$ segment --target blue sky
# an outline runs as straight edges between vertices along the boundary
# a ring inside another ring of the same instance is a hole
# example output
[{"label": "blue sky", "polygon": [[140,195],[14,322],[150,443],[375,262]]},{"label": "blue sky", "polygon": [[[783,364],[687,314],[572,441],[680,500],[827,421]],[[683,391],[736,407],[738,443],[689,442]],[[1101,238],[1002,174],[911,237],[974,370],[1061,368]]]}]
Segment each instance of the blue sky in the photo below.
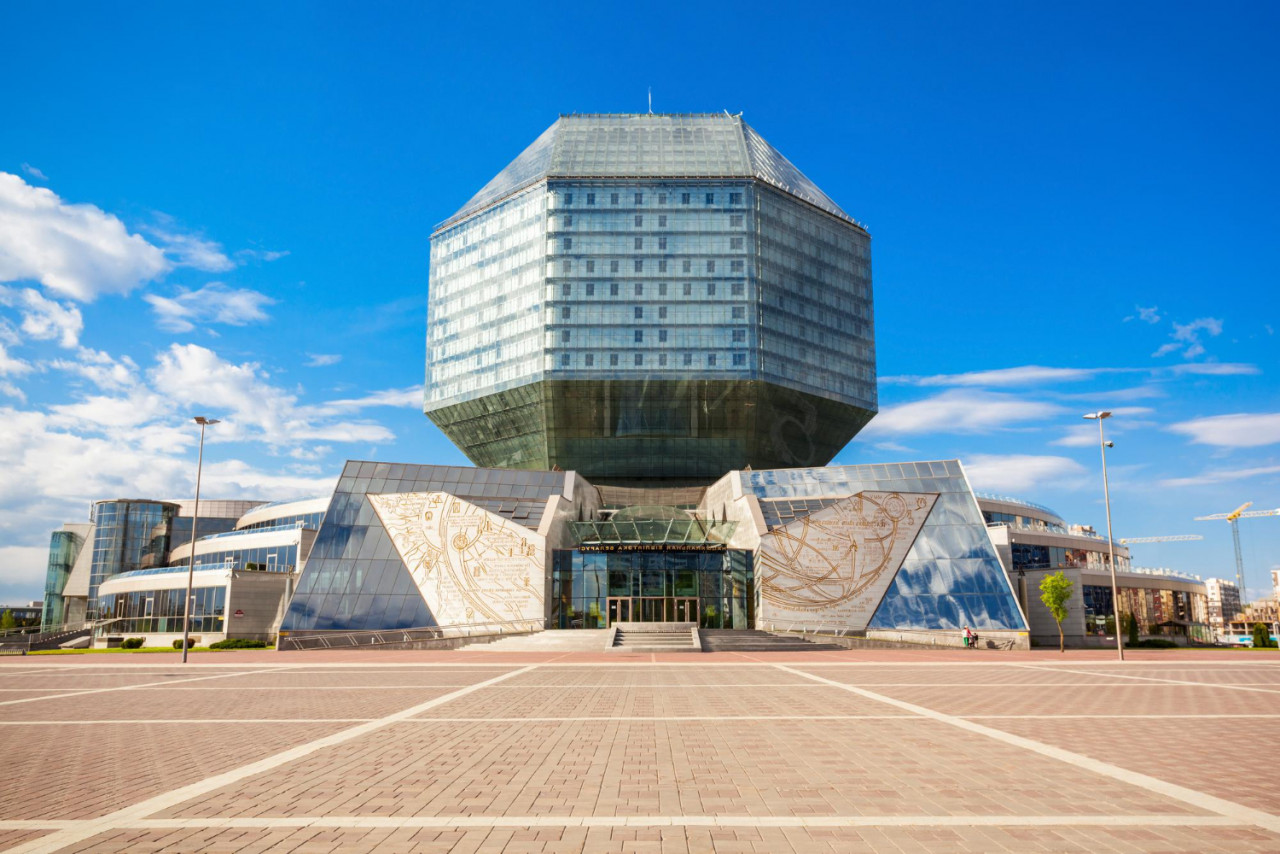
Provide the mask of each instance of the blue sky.
[{"label": "blue sky", "polygon": [[[464,459],[420,413],[429,233],[564,111],[643,111],[650,86],[656,111],[743,111],[745,119],[872,232],[881,413],[837,462],[961,457],[977,488],[1023,496],[1053,507],[1071,520],[1103,526],[1097,442],[1080,413],[1110,407],[1116,536],[1202,533],[1204,541],[1136,547],[1135,563],[1230,578],[1234,571],[1228,526],[1191,520],[1251,500],[1260,508],[1280,506],[1280,390],[1275,87],[1280,77],[1273,41],[1280,12],[1275,4],[868,4],[560,6],[297,3],[189,5],[9,4],[0,84],[0,452],[0,598],[39,598],[50,529],[83,518],[95,497],[190,495],[195,465],[194,413],[224,419],[209,436],[205,495],[284,497],[327,492],[346,457],[457,464]],[[1280,556],[1280,517],[1241,523],[1250,584],[1260,589]]]}]

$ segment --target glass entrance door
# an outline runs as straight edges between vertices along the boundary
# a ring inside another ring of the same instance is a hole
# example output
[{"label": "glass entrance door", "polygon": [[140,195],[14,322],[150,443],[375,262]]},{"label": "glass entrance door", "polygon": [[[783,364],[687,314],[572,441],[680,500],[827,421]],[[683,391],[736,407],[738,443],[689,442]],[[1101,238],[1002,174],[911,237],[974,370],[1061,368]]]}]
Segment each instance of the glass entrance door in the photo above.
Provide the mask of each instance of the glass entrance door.
[{"label": "glass entrance door", "polygon": [[631,621],[631,599],[627,598],[609,598],[607,605],[608,627],[619,622],[627,622]]},{"label": "glass entrance door", "polygon": [[608,626],[620,622],[678,622],[698,623],[699,600],[695,598],[649,597],[631,597],[627,598],[609,598],[607,604]]}]

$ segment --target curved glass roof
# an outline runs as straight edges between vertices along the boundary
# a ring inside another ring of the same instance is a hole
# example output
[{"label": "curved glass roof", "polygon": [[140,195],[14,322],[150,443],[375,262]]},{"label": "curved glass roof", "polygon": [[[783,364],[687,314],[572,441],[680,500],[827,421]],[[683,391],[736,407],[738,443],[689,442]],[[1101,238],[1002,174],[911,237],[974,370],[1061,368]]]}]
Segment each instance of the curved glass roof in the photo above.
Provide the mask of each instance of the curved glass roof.
[{"label": "curved glass roof", "polygon": [[545,178],[750,178],[763,181],[848,222],[855,221],[738,115],[715,113],[707,114],[564,114],[445,223],[443,228]]}]

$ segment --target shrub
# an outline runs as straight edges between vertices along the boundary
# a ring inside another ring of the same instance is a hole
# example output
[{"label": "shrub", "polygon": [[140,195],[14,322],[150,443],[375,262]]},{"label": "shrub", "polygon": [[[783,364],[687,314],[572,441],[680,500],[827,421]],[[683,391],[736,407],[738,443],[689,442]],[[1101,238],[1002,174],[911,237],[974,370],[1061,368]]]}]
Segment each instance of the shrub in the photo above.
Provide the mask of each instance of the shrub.
[{"label": "shrub", "polygon": [[1176,648],[1180,646],[1176,642],[1163,638],[1149,638],[1130,645],[1140,648],[1153,648],[1157,649]]},{"label": "shrub", "polygon": [[1261,622],[1257,622],[1253,625],[1252,632],[1253,647],[1258,648],[1268,648],[1272,646],[1269,629],[1267,625]]},{"label": "shrub", "polygon": [[[183,648],[183,639],[178,639],[173,641],[173,648],[179,650]],[[189,639],[187,644],[188,648],[194,647],[194,641]]]},{"label": "shrub", "polygon": [[1136,619],[1132,613],[1124,612],[1124,621],[1126,625],[1127,643],[1130,646],[1136,646],[1139,641],[1139,631]]},{"label": "shrub", "polygon": [[268,643],[264,641],[239,638],[230,638],[210,644],[210,649],[264,649],[269,647]]},{"label": "shrub", "polygon": [[130,637],[122,641],[121,646],[122,649],[138,649],[142,648],[145,641],[145,637]]}]

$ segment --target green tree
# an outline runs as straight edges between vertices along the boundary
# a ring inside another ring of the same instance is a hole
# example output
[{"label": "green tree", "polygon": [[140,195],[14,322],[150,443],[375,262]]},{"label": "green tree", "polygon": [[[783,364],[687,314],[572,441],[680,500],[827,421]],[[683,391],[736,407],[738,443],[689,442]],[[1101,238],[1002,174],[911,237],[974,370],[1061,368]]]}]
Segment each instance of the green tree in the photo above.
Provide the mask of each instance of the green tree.
[{"label": "green tree", "polygon": [[1268,648],[1271,646],[1270,633],[1267,625],[1261,622],[1253,624],[1252,633],[1253,646],[1256,648]]},{"label": "green tree", "polygon": [[1071,597],[1074,583],[1059,571],[1051,575],[1047,575],[1042,578],[1039,585],[1041,592],[1041,600],[1054,618],[1058,627],[1060,638],[1060,652],[1065,652],[1065,644],[1062,627],[1062,622],[1068,615],[1066,604]]},{"label": "green tree", "polygon": [[1125,644],[1131,647],[1136,646],[1139,641],[1139,633],[1137,621],[1133,614],[1126,612],[1124,615],[1125,619],[1127,639]]},{"label": "green tree", "polygon": [[14,629],[17,627],[15,618],[11,610],[5,610],[0,616],[0,631],[6,631]]}]

